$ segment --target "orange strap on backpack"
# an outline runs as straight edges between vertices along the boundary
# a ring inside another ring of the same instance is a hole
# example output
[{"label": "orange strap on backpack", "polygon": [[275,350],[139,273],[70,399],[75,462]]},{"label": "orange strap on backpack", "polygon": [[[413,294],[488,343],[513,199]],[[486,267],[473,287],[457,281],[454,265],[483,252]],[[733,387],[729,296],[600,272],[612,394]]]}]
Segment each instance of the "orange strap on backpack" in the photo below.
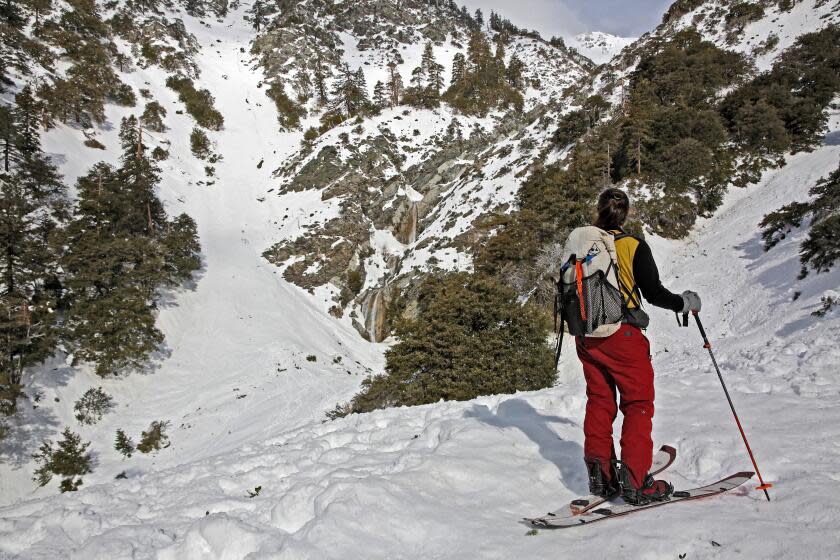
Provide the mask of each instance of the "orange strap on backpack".
[{"label": "orange strap on backpack", "polygon": [[585,321],[587,320],[583,293],[583,283],[582,285],[583,270],[582,261],[577,260],[575,266],[575,270],[577,290],[579,300],[581,316],[582,320]]}]

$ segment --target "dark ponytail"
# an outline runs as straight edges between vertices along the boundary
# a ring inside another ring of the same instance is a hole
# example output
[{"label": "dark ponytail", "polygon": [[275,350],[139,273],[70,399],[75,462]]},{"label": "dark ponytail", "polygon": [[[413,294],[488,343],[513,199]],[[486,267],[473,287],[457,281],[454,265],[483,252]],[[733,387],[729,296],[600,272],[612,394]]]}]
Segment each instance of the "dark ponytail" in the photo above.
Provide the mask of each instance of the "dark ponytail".
[{"label": "dark ponytail", "polygon": [[615,188],[608,188],[601,193],[598,199],[597,210],[597,218],[594,225],[602,229],[607,230],[617,229],[622,227],[629,213],[630,201],[628,195],[622,190]]}]

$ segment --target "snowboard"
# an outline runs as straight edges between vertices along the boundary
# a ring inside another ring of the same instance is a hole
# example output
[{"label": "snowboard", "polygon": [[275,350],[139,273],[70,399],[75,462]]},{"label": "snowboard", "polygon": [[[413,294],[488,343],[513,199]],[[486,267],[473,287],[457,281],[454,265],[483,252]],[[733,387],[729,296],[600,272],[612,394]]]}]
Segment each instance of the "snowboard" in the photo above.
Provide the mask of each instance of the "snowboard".
[{"label": "snowboard", "polygon": [[525,518],[524,520],[536,527],[548,529],[559,529],[579,526],[626,515],[653,508],[684,501],[699,499],[721,494],[731,490],[743,484],[752,478],[754,472],[739,472],[711,484],[693,489],[674,492],[669,499],[636,506],[622,502],[591,510],[583,514],[564,517]]}]

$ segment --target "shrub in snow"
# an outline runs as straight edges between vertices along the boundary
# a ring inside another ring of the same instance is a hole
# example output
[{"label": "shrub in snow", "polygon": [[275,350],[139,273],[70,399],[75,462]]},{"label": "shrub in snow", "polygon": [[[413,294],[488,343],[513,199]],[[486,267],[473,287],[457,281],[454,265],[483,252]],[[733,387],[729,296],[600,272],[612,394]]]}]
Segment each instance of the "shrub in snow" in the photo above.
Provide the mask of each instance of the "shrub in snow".
[{"label": "shrub in snow", "polygon": [[156,101],[152,101],[146,104],[144,112],[142,115],[141,120],[145,127],[156,132],[164,132],[166,129],[163,120],[167,113],[165,108]]},{"label": "shrub in snow", "polygon": [[105,392],[101,387],[88,389],[78,401],[73,405],[76,412],[75,418],[82,424],[91,425],[101,420],[102,416],[110,410],[114,406],[112,397]]},{"label": "shrub in snow", "polygon": [[331,410],[326,412],[326,416],[329,420],[333,420],[347,416],[353,412],[353,405],[350,403],[339,403]]},{"label": "shrub in snow", "polygon": [[376,376],[363,382],[363,391],[352,399],[352,412],[366,412],[383,407],[426,404],[443,400],[468,400],[481,395],[509,393],[550,387],[556,378],[552,352],[546,342],[548,326],[541,312],[532,305],[520,305],[514,290],[493,277],[477,274],[451,273],[427,277],[419,288],[417,317],[397,320],[395,332],[400,341],[386,352],[386,375]]},{"label": "shrub in snow", "polygon": [[94,138],[87,138],[83,144],[88,147],[96,149],[105,150],[105,146],[100,142]]},{"label": "shrub in snow", "polygon": [[118,429],[116,432],[115,447],[114,445],[115,450],[121,453],[124,457],[129,458],[131,457],[135,449],[134,444],[130,437],[126,435],[122,429]]},{"label": "shrub in snow", "polygon": [[266,91],[266,95],[274,101],[277,112],[278,123],[283,131],[292,130],[297,129],[300,125],[300,119],[306,115],[306,110],[287,96],[282,82],[276,80]]},{"label": "shrub in snow", "polygon": [[34,480],[41,486],[48,484],[54,475],[62,477],[60,488],[61,492],[74,491],[82,484],[81,476],[91,472],[91,456],[86,451],[90,443],[82,443],[79,435],[74,433],[67,427],[63,432],[64,439],[58,442],[57,446],[53,447],[52,441],[48,440],[43,442],[38,452],[32,456],[39,465],[35,472]]},{"label": "shrub in snow", "polygon": [[153,159],[156,161],[162,161],[168,159],[169,155],[169,151],[164,149],[158,146],[153,149],[151,154]]},{"label": "shrub in snow", "polygon": [[185,104],[187,110],[195,119],[200,126],[213,130],[220,130],[224,122],[224,118],[214,106],[214,99],[211,93],[207,89],[196,90],[193,81],[187,77],[181,77],[171,76],[166,80],[166,85],[177,92],[181,101]]},{"label": "shrub in snow", "polygon": [[196,126],[190,134],[190,145],[192,153],[195,157],[202,160],[207,159],[210,153],[211,144],[209,138],[205,132]]},{"label": "shrub in snow", "polygon": [[141,440],[136,449],[143,453],[148,453],[154,450],[159,450],[168,447],[169,443],[168,437],[164,432],[169,423],[166,421],[153,421],[147,431],[141,432]]},{"label": "shrub in snow", "polygon": [[840,305],[840,294],[833,291],[828,291],[821,299],[822,307],[818,310],[813,312],[812,315],[819,317],[823,317],[833,309],[835,305]]}]

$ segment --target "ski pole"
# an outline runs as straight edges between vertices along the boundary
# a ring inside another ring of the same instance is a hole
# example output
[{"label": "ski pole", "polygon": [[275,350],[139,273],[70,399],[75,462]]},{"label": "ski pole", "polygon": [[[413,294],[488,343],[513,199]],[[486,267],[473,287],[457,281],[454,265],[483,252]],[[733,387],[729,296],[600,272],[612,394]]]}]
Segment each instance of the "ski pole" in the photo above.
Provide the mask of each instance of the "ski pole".
[{"label": "ski pole", "polygon": [[755,488],[763,491],[768,501],[770,501],[769,493],[766,491],[774,485],[764,482],[752,451],[728,391],[712,350],[712,348],[699,317],[699,312],[693,309],[692,313],[704,341],[704,346],[708,351],[728,402],[745,445],[760,482],[761,484]]}]

